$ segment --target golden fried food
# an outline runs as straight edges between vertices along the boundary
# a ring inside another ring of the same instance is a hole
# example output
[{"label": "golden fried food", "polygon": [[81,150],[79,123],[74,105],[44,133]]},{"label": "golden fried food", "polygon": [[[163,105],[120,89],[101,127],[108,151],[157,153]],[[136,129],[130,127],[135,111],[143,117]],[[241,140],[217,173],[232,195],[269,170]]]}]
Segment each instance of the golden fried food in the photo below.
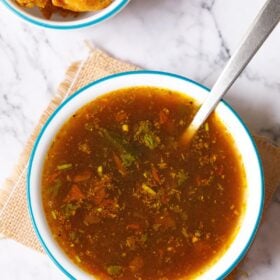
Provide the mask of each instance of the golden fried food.
[{"label": "golden fried food", "polygon": [[112,2],[112,0],[52,0],[53,5],[59,7],[69,10],[77,12],[97,11],[105,8],[111,4]]},{"label": "golden fried food", "polygon": [[25,7],[30,8],[36,7],[43,8],[47,5],[48,0],[17,0],[17,3],[21,6]]},{"label": "golden fried food", "polygon": [[52,14],[57,13],[63,16],[66,16],[70,14],[77,15],[77,12],[86,12],[102,10],[111,4],[114,0],[15,0],[19,5],[28,8],[38,7],[42,13],[45,18],[50,18]]},{"label": "golden fried food", "polygon": [[47,0],[46,6],[42,8],[39,8],[42,14],[46,19],[50,19],[53,14],[58,14],[63,17],[71,16],[75,17],[79,14],[76,12],[75,12],[58,7],[54,6],[51,0]]}]

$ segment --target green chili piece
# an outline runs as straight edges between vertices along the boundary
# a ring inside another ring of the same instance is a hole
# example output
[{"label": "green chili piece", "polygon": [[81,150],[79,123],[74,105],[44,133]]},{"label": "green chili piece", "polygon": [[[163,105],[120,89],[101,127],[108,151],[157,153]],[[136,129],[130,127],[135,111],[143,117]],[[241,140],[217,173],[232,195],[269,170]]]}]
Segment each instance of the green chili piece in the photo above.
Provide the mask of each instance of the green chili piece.
[{"label": "green chili piece", "polygon": [[142,189],[147,193],[152,196],[156,196],[156,192],[154,190],[144,183],[142,185]]},{"label": "green chili piece", "polygon": [[62,164],[57,166],[57,169],[61,171],[63,170],[67,170],[72,168],[74,166],[70,163],[65,163],[67,164]]}]

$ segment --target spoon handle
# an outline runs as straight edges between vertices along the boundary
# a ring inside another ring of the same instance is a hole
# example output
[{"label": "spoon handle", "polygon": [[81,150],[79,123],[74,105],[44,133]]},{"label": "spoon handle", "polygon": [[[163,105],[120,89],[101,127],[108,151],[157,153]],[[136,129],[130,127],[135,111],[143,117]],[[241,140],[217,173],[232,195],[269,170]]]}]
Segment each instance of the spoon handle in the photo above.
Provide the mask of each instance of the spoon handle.
[{"label": "spoon handle", "polygon": [[234,53],[221,74],[219,78],[214,85],[210,93],[196,114],[189,127],[187,130],[192,130],[194,134],[215,108],[219,102],[255,54],[280,20],[280,0],[268,0],[251,25],[236,51]]}]

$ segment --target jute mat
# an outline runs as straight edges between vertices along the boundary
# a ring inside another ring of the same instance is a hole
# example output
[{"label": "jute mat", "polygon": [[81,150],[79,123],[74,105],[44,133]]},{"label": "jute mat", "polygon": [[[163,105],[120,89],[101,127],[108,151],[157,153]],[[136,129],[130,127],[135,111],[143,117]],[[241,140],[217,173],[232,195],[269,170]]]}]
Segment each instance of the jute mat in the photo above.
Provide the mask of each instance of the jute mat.
[{"label": "jute mat", "polygon": [[[28,141],[12,174],[6,181],[4,186],[0,190],[0,233],[18,242],[43,253],[43,250],[36,237],[31,224],[28,212],[26,198],[26,173],[30,154],[35,140],[43,125],[51,114],[62,101],[80,88],[93,81],[108,75],[121,72],[138,70],[139,68],[135,66],[115,59],[97,49],[93,49],[86,61],[73,63],[69,68],[66,74],[65,80],[61,84],[57,93],[41,117],[39,122]],[[266,193],[265,207],[267,207],[275,191],[280,183],[280,174],[278,171],[280,164],[280,148],[275,147],[262,137],[255,137],[263,163],[265,176],[265,195]],[[234,280],[236,272],[229,277]]]}]

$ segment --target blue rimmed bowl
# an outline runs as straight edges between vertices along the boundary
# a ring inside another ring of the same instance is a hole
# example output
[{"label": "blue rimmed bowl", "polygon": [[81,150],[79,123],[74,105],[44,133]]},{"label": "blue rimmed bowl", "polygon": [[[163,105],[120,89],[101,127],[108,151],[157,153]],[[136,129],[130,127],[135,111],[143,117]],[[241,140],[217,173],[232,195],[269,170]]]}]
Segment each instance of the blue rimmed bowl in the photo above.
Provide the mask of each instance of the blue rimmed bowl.
[{"label": "blue rimmed bowl", "polygon": [[[31,156],[28,169],[27,192],[27,197],[30,215],[34,228],[38,238],[46,252],[55,264],[71,279],[95,279],[89,275],[74,264],[66,255],[55,241],[48,226],[43,209],[41,193],[41,177],[45,156],[52,142],[52,140],[60,128],[76,111],[89,102],[102,95],[123,88],[141,86],[151,86],[169,89],[185,94],[195,100],[198,104],[202,103],[205,98],[209,93],[208,89],[197,83],[183,77],[168,73],[148,71],[138,71],[118,74],[104,78],[92,83],[78,91],[60,105],[47,121],[40,133],[35,143]],[[234,233],[234,237],[226,250],[214,263],[199,274],[196,279],[208,280],[223,279],[235,267],[247,251],[254,237],[258,227],[263,209],[264,193],[264,186],[263,173],[260,158],[253,139],[245,125],[237,114],[226,102],[221,101],[216,109],[216,113],[224,124],[228,132],[232,137],[244,167],[246,182],[244,204],[244,212]]]},{"label": "blue rimmed bowl", "polygon": [[41,12],[40,12],[38,8],[25,8],[18,5],[15,0],[0,0],[7,7],[16,15],[22,19],[28,22],[45,28],[60,29],[64,30],[69,29],[75,29],[95,25],[104,21],[112,17],[122,10],[129,2],[131,0],[115,0],[106,8],[96,12],[87,12],[79,13],[78,16],[74,17],[70,15],[66,17],[64,17],[58,14],[54,14],[51,19],[45,19]]}]

